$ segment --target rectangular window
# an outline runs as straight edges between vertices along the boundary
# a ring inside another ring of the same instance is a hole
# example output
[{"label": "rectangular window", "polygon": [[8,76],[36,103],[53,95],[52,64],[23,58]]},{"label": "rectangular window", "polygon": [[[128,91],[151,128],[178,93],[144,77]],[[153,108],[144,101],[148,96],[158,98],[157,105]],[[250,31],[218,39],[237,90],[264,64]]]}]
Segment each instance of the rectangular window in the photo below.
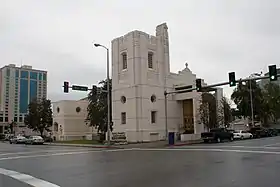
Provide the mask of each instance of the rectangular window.
[{"label": "rectangular window", "polygon": [[21,71],[21,78],[24,78],[28,79],[28,76],[29,72],[27,71]]},{"label": "rectangular window", "polygon": [[153,69],[153,53],[149,52],[151,53],[148,53],[148,68]]},{"label": "rectangular window", "polygon": [[126,124],[126,112],[122,112],[121,115],[121,124]]},{"label": "rectangular window", "polygon": [[19,117],[19,122],[23,122],[23,117]]},{"label": "rectangular window", "polygon": [[29,97],[28,92],[29,92],[28,89],[28,80],[24,79],[21,79],[20,82],[20,93],[19,98],[20,102],[19,105],[20,109],[20,113],[27,113],[28,103],[28,95]]},{"label": "rectangular window", "polygon": [[36,98],[37,96],[37,81],[35,80],[30,80],[30,86],[29,95],[30,101]]},{"label": "rectangular window", "polygon": [[39,73],[39,80],[42,80],[42,73]]},{"label": "rectangular window", "polygon": [[121,69],[127,69],[127,54],[125,53],[122,54],[122,58],[123,68]]},{"label": "rectangular window", "polygon": [[16,78],[20,77],[19,76],[19,70],[16,70]]},{"label": "rectangular window", "polygon": [[0,122],[3,122],[3,117],[0,117]]},{"label": "rectangular window", "polygon": [[5,122],[8,122],[8,117],[5,117]]},{"label": "rectangular window", "polygon": [[151,114],[151,122],[152,124],[156,123],[156,111],[152,111]]},{"label": "rectangular window", "polygon": [[37,79],[37,72],[30,72],[30,79],[38,80]]},{"label": "rectangular window", "polygon": [[17,117],[14,117],[14,122],[17,122]]},{"label": "rectangular window", "polygon": [[10,69],[8,67],[6,70],[6,76],[9,77],[10,75]]},{"label": "rectangular window", "polygon": [[43,80],[46,81],[47,79],[47,74],[45,72],[43,75]]}]

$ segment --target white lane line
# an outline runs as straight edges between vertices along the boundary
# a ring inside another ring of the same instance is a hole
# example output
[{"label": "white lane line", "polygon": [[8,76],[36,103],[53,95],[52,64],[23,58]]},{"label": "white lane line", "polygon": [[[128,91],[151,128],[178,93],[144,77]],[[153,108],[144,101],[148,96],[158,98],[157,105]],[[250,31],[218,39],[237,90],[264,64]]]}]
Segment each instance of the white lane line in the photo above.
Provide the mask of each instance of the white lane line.
[{"label": "white lane line", "polygon": [[11,157],[0,158],[0,161],[7,160],[23,159],[26,158],[33,158],[44,157],[57,156],[72,155],[85,154],[97,152],[116,152],[129,151],[134,149],[113,149],[111,150],[95,150],[89,151],[73,152],[57,153],[50,154],[34,155],[19,156]]},{"label": "white lane line", "polygon": [[274,147],[258,146],[187,146],[187,148],[241,148],[256,149],[280,149],[280,147]]},{"label": "white lane line", "polygon": [[244,153],[248,153],[265,154],[275,154],[280,155],[280,152],[264,151],[245,150],[241,150],[225,149],[198,149],[200,148],[194,149],[190,148],[184,149],[179,149],[175,148],[169,149],[162,148],[164,149],[156,149],[151,148],[147,149],[135,149],[133,150],[142,151],[194,151],[211,152],[229,152]]},{"label": "white lane line", "polygon": [[57,185],[40,179],[34,177],[26,174],[21,173],[14,171],[1,168],[0,169],[0,174],[10,177],[22,182],[30,185],[34,187],[61,187]]},{"label": "white lane line", "polygon": [[278,145],[280,144],[279,142],[277,143],[269,144],[263,146],[268,147]]},{"label": "white lane line", "polygon": [[72,150],[74,149],[63,150],[59,150],[59,149],[57,150],[53,150],[37,151],[30,151],[18,152],[14,152],[4,153],[0,154],[0,156],[14,155],[18,155],[31,154],[36,153],[34,154],[39,153],[47,153],[58,152],[62,152],[77,151],[82,151],[91,150],[89,149],[80,149],[74,150],[76,149]]}]

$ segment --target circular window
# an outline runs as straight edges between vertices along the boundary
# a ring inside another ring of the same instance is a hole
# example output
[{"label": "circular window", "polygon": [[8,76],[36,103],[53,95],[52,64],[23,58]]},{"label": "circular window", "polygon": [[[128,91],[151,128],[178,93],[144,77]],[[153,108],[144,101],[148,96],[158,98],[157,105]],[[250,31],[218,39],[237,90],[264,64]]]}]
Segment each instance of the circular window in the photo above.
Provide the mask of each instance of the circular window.
[{"label": "circular window", "polygon": [[121,97],[121,101],[123,104],[126,103],[126,98],[127,97],[123,96]]},{"label": "circular window", "polygon": [[151,97],[151,102],[155,102],[156,101],[156,97],[157,96],[153,95]]},{"label": "circular window", "polygon": [[57,114],[58,113],[60,112],[60,108],[58,106],[56,110],[57,110]]},{"label": "circular window", "polygon": [[81,108],[80,107],[76,107],[76,111],[78,114],[81,110]]}]

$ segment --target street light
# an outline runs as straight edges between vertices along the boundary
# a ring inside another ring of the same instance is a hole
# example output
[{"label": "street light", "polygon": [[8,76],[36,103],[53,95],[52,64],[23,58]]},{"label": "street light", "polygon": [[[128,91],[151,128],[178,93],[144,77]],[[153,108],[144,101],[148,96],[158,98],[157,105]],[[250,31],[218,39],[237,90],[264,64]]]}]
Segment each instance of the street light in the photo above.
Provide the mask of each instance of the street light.
[{"label": "street light", "polygon": [[103,45],[95,43],[94,42],[94,46],[97,47],[101,47],[105,49],[106,49],[107,55],[107,104],[108,109],[107,114],[108,112],[107,117],[107,137],[108,145],[110,145],[110,106],[111,108],[110,99],[110,86],[109,82],[110,84],[109,75],[109,49]]},{"label": "street light", "polygon": [[[251,79],[249,81],[250,96],[251,110],[251,114],[252,126],[254,126],[254,113],[253,102],[252,89],[252,85],[251,81],[252,83]],[[252,77],[256,76],[261,76],[262,75],[262,71],[261,73],[254,73],[249,76],[249,78],[254,78]]]}]

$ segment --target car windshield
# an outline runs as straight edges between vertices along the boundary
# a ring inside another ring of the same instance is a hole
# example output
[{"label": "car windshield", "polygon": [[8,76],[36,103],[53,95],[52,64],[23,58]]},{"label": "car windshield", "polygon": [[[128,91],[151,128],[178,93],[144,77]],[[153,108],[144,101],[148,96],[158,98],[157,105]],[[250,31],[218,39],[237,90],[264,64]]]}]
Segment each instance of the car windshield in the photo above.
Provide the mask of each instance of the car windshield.
[{"label": "car windshield", "polygon": [[31,138],[38,139],[42,139],[42,137],[38,136],[34,136]]}]

